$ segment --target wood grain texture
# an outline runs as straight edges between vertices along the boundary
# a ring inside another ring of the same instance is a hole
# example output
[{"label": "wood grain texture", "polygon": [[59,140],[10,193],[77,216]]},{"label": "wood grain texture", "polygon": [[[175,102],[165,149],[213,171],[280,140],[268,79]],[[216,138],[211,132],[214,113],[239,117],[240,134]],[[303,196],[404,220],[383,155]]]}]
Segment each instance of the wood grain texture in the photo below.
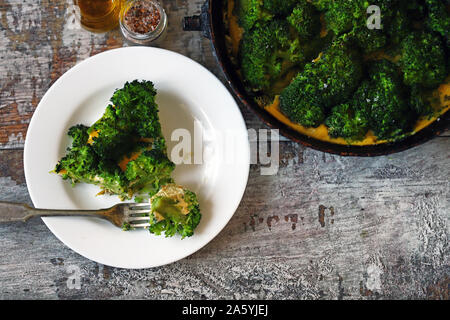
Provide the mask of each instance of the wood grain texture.
[{"label": "wood grain texture", "polygon": [[[83,299],[181,299],[185,298],[204,299],[221,298],[242,299],[448,299],[450,275],[448,230],[450,214],[450,141],[447,133],[421,146],[392,156],[372,158],[347,158],[321,153],[283,139],[280,144],[281,165],[277,176],[262,176],[260,165],[252,165],[247,189],[237,212],[223,231],[208,245],[190,257],[168,266],[144,270],[126,270],[107,267],[85,259],[64,246],[38,218],[26,224],[14,223],[0,225],[0,299]],[[54,81],[73,65],[96,53],[124,45],[118,30],[103,34],[93,34],[79,28],[67,1],[0,0],[0,200],[30,203],[23,170],[23,145],[28,124],[39,101]],[[162,47],[184,54],[204,65],[223,80],[211,51],[210,44],[197,33],[182,32],[181,17],[197,13],[203,0],[163,0],[169,15],[169,33]],[[81,289],[72,289],[67,285],[74,267],[81,272]],[[242,109],[249,129],[265,127],[251,112]]]}]

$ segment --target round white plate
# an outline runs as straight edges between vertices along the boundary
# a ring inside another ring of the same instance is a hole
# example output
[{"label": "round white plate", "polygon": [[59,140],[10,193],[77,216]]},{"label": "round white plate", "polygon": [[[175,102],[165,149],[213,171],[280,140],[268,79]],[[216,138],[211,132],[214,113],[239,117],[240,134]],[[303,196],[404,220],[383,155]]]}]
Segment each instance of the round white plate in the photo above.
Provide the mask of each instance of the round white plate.
[{"label": "round white plate", "polygon": [[[196,164],[183,163],[177,166],[173,176],[177,183],[197,192],[203,217],[200,224],[191,238],[155,236],[144,230],[126,232],[101,219],[76,217],[48,217],[42,219],[56,237],[73,250],[87,258],[102,264],[122,268],[146,268],[159,266],[177,261],[197,251],[214,238],[226,225],[239,205],[247,183],[250,160],[250,151],[245,124],[236,102],[220,81],[209,71],[189,58],[167,50],[145,47],[127,47],[108,51],[94,56],[76,65],[55,82],[41,100],[30,123],[25,143],[24,158],[25,176],[31,198],[36,208],[75,209],[92,209],[107,208],[121,201],[115,196],[96,196],[100,188],[86,184],[78,184],[74,187],[55,174],[49,173],[64,154],[71,142],[67,136],[68,129],[75,124],[91,125],[102,115],[115,89],[122,87],[126,81],[141,80],[151,80],[158,91],[157,98],[163,132],[167,142],[170,157],[175,146],[179,147],[181,142],[177,134],[171,139],[175,129],[185,129],[174,133],[191,133],[191,141],[198,143],[182,154],[184,160],[193,162],[196,155]],[[201,129],[194,135],[194,122],[198,123]]]}]

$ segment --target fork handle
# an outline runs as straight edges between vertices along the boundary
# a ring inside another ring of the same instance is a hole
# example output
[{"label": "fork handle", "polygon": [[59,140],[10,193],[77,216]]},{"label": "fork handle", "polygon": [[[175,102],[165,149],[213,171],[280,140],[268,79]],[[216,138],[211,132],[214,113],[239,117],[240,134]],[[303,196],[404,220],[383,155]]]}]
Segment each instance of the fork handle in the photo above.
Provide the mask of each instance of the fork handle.
[{"label": "fork handle", "polygon": [[0,201],[0,222],[12,222],[21,221],[25,222],[33,217],[60,216],[90,216],[108,219],[106,213],[111,212],[111,209],[97,210],[58,210],[40,209],[36,209],[31,207],[26,204],[17,203],[5,202]]}]

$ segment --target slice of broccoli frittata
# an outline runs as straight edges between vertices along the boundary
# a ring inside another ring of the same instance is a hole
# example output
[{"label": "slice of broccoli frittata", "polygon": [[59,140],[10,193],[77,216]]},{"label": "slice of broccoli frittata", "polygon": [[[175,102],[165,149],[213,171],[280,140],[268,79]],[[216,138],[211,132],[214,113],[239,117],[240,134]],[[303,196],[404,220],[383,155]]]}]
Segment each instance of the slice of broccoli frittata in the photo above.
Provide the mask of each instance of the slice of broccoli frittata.
[{"label": "slice of broccoli frittata", "polygon": [[171,174],[176,166],[168,159],[165,141],[161,131],[158,113],[158,107],[155,101],[156,91],[151,81],[135,81],[127,82],[124,87],[115,91],[102,117],[90,127],[82,125],[77,125],[69,129],[68,135],[73,138],[72,146],[68,148],[67,153],[58,163],[54,171],[65,179],[69,179],[74,184],[81,182],[99,185],[103,193],[118,195],[122,200],[129,199],[143,190],[152,194],[156,193],[161,185],[172,182]]}]

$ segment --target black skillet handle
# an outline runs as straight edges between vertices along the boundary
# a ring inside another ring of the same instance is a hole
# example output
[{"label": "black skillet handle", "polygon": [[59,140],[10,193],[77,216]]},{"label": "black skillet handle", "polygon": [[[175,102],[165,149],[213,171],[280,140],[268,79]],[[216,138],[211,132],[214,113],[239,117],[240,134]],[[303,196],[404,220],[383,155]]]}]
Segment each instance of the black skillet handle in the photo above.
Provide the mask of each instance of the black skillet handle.
[{"label": "black skillet handle", "polygon": [[206,0],[204,4],[201,9],[201,14],[192,16],[184,17],[183,22],[183,31],[201,31],[203,36],[211,40],[210,12],[210,4],[209,6],[210,1]]}]

